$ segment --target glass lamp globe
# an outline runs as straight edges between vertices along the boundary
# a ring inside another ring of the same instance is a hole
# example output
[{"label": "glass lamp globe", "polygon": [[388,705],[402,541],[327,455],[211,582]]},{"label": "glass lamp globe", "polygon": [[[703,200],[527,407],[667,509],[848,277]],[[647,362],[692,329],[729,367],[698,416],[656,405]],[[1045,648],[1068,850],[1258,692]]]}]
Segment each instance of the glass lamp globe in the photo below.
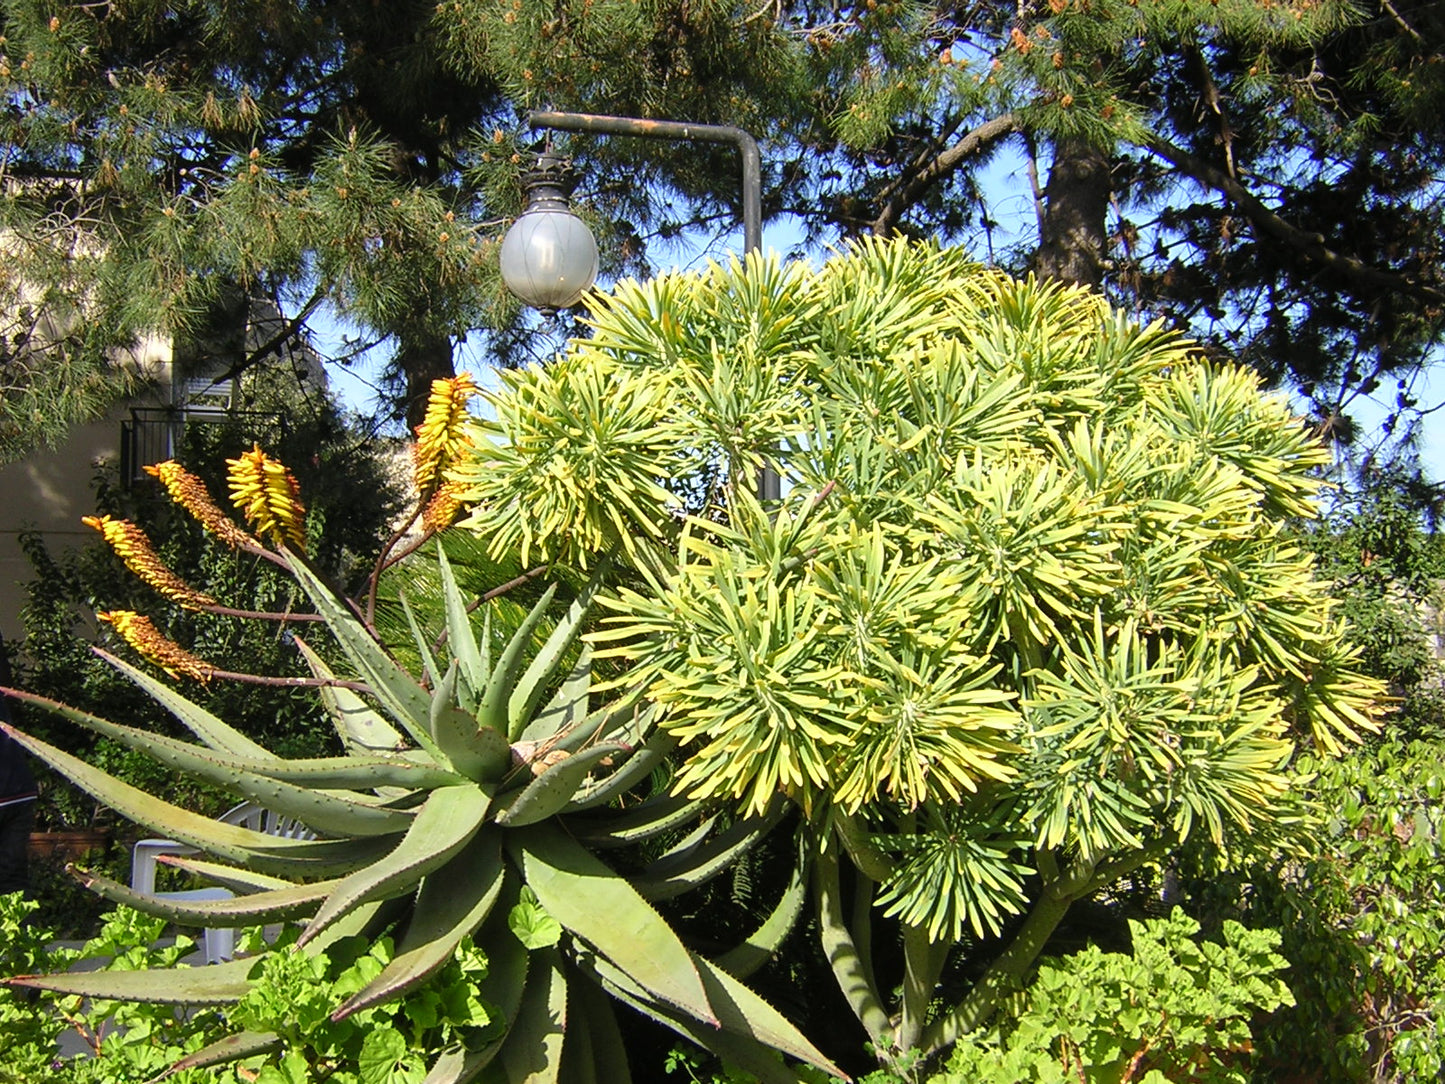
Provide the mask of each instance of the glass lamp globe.
[{"label": "glass lamp globe", "polygon": [[571,211],[568,198],[572,185],[571,172],[563,161],[544,153],[523,181],[528,203],[503,240],[500,258],[501,275],[509,290],[522,301],[548,314],[575,304],[595,280],[598,268],[598,249],[589,228]]}]

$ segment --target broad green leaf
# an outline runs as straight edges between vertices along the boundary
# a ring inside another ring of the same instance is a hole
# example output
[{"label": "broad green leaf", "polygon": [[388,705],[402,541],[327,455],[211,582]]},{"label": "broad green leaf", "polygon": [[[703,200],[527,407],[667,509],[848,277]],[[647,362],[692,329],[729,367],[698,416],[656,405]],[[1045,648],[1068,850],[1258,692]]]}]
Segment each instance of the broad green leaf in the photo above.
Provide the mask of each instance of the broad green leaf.
[{"label": "broad green leaf", "polygon": [[438,746],[458,772],[477,781],[497,780],[511,768],[512,752],[504,735],[493,728],[480,726],[476,718],[456,705],[458,686],[458,668],[455,660],[433,694],[429,716],[431,732]]},{"label": "broad green leaf", "polygon": [[239,756],[260,760],[276,759],[272,753],[189,700],[168,686],[102,649],[96,648],[95,653],[157,701],[202,741],[212,748]]},{"label": "broad green leaf", "polygon": [[611,563],[604,558],[534,657],[508,697],[508,733],[520,738],[531,723],[548,685],[561,665],[566,653],[576,641],[593,600],[603,584],[603,578]]},{"label": "broad green leaf", "polygon": [[521,863],[527,883],[536,892],[539,902],[566,930],[594,947],[655,996],[706,1023],[716,1023],[696,968],[676,934],[626,881],[556,827],[537,825],[507,834],[508,848]]},{"label": "broad green leaf", "polygon": [[390,853],[342,880],[298,938],[298,945],[303,945],[336,919],[363,903],[392,896],[412,889],[425,876],[440,868],[465,846],[480,828],[490,803],[490,795],[475,784],[435,789],[421,807],[406,834]]},{"label": "broad green leaf", "polygon": [[525,887],[517,904],[512,907],[508,915],[508,926],[519,942],[529,950],[534,950],[553,946],[557,944],[563,933],[561,925],[539,904],[533,891]]},{"label": "broad green leaf", "polygon": [[626,754],[631,751],[628,747],[615,743],[605,743],[573,754],[547,768],[529,783],[515,798],[505,802],[495,818],[498,824],[519,827],[537,823],[550,817],[562,809],[570,802],[589,773],[605,758]]},{"label": "broad green leaf", "polygon": [[474,698],[479,696],[486,687],[490,676],[477,642],[466,607],[443,547],[438,545],[437,552],[445,609],[448,640],[454,663],[459,665]]},{"label": "broad green leaf", "polygon": [[361,622],[315,573],[302,556],[288,552],[288,562],[294,575],[326,623],[344,652],[397,724],[419,745],[441,758],[426,728],[431,698],[412,677],[394,661]]},{"label": "broad green leaf", "polygon": [[505,1066],[510,1084],[559,1084],[564,1037],[567,1025],[568,1001],[566,980],[562,970],[560,957],[555,949],[544,948],[537,951],[537,962],[530,968],[519,1011],[502,1046],[501,1061]]},{"label": "broad green leaf", "polygon": [[77,869],[75,875],[85,887],[114,902],[188,926],[235,927],[282,922],[312,912],[339,882],[334,880],[277,888],[214,901],[187,900],[164,894],[153,896],[139,892],[99,874]]},{"label": "broad green leaf", "polygon": [[46,743],[4,725],[3,729],[25,748],[129,820],[144,825],[163,837],[171,838],[237,864],[249,864],[282,877],[325,876],[384,853],[394,837],[376,837],[354,840],[298,840],[283,838],[214,820],[155,798]]},{"label": "broad green leaf", "polygon": [[237,1001],[251,990],[248,974],[257,962],[252,959],[239,959],[197,968],[171,968],[163,970],[81,972],[41,976],[20,976],[8,980],[11,984],[98,999],[174,1004],[222,1004]]},{"label": "broad green leaf", "polygon": [[[322,686],[319,690],[320,697],[346,750],[355,755],[398,752],[407,746],[403,736],[352,690],[336,686]],[[297,636],[292,639],[316,677],[335,681],[336,675],[316,653]]]},{"label": "broad green leaf", "polygon": [[382,808],[362,796],[298,786],[256,773],[253,768],[267,769],[276,762],[271,759],[253,762],[229,758],[192,744],[118,724],[62,704],[27,695],[21,698],[131,748],[145,752],[161,763],[254,800],[281,815],[296,818],[317,831],[335,835],[370,836],[404,832],[412,817],[404,811]]}]

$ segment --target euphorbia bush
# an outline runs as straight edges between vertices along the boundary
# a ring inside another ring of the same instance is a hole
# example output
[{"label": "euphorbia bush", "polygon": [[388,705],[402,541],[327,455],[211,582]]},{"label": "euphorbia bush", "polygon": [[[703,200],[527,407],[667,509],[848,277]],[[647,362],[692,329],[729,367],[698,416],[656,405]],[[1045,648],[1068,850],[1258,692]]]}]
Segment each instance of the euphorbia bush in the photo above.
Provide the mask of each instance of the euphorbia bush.
[{"label": "euphorbia bush", "polygon": [[[1360,675],[1311,558],[1282,528],[1286,520],[1312,516],[1323,449],[1281,399],[1264,394],[1250,372],[1206,360],[1159,325],[1140,327],[1089,292],[1003,277],[949,251],[892,243],[861,245],[813,271],[759,260],[625,285],[594,301],[593,332],[554,364],[506,374],[457,471],[471,526],[501,551],[589,568],[597,552],[615,553],[638,573],[605,601],[610,627],[589,637],[601,655],[622,659],[678,744],[676,791],[755,814],[784,796],[806,816],[813,910],[840,987],[876,1050],[936,1049],[988,1020],[1004,993],[1017,986],[1072,902],[1201,835],[1216,851],[1265,846],[1299,821],[1283,768],[1302,740],[1334,755],[1372,726],[1380,684]],[[904,980],[895,999],[871,957],[901,947]],[[762,467],[784,478],[783,502],[764,508],[751,495]],[[938,992],[981,970],[982,978],[937,1010]],[[721,479],[700,500],[681,478]]]}]

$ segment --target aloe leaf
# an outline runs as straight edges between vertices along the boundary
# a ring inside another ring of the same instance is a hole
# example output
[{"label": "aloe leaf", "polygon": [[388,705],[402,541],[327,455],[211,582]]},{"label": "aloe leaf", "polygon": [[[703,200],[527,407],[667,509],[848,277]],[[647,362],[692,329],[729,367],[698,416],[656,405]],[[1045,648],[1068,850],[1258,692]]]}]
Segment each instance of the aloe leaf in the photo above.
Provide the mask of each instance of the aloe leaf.
[{"label": "aloe leaf", "polygon": [[477,1050],[469,1050],[459,1045],[444,1049],[436,1058],[422,1084],[466,1084],[474,1079],[492,1063],[500,1048],[500,1042],[494,1042]]},{"label": "aloe leaf", "polygon": [[504,877],[503,894],[484,923],[478,942],[486,946],[488,971],[479,984],[479,994],[485,1002],[497,1007],[502,1024],[509,1029],[520,1009],[521,998],[531,961],[531,954],[511,931],[509,924],[509,913],[520,897],[520,885],[515,877]]},{"label": "aloe leaf", "polygon": [[647,866],[631,881],[640,893],[649,900],[671,899],[695,888],[726,870],[776,826],[786,810],[785,804],[776,799],[766,814],[760,818],[747,817],[737,821],[711,839],[668,855]]},{"label": "aloe leaf", "polygon": [[478,993],[483,1001],[497,1010],[490,1023],[501,1028],[501,1035],[476,1050],[469,1050],[459,1045],[442,1050],[422,1084],[464,1084],[482,1075],[487,1084],[508,1084],[506,1077],[494,1060],[500,1051],[519,1012],[528,974],[530,955],[507,927],[507,913],[519,897],[519,887],[514,878],[503,877],[504,886],[501,898],[486,921],[479,942],[487,946],[487,973],[479,983]]},{"label": "aloe leaf", "polygon": [[[547,743],[549,747],[570,751],[605,740],[619,741],[634,746],[641,745],[647,737],[656,713],[651,705],[640,705],[641,690],[622,699],[606,704],[550,737],[535,739],[534,744]],[[523,740],[527,740],[525,731]]]},{"label": "aloe leaf", "polygon": [[154,797],[42,741],[0,724],[20,745],[123,816],[169,838],[240,865],[255,865],[259,870],[283,876],[323,876],[338,869],[347,869],[384,851],[391,837],[350,840],[298,840],[281,838],[205,817]]},{"label": "aloe leaf", "polygon": [[294,883],[285,879],[261,874],[249,869],[228,866],[184,856],[163,854],[156,857],[157,862],[196,875],[241,894],[289,887]]},{"label": "aloe leaf", "polygon": [[[317,690],[346,751],[355,754],[393,753],[406,748],[406,741],[399,732],[356,693],[350,689],[334,686],[322,686]],[[315,676],[321,679],[334,680],[337,676],[318,655],[298,637],[294,637],[295,644]]]},{"label": "aloe leaf", "polygon": [[462,595],[443,547],[438,544],[437,551],[446,620],[448,642],[454,662],[459,665],[469,687],[477,696],[486,688],[489,674],[484,662]]},{"label": "aloe leaf", "polygon": [[508,847],[524,870],[525,879],[544,908],[559,924],[625,970],[652,994],[709,1024],[716,1023],[696,968],[675,932],[623,878],[555,826],[540,825],[507,835]]},{"label": "aloe leaf", "polygon": [[[285,760],[269,765],[248,765],[249,769],[269,778],[319,788],[359,789],[363,787],[389,787],[412,791],[422,791],[469,782],[466,778],[452,771],[438,767],[432,762],[394,756],[390,757],[346,757]],[[398,797],[384,804],[392,809]]]},{"label": "aloe leaf", "polygon": [[775,956],[782,943],[795,927],[805,905],[807,881],[807,864],[801,857],[794,866],[789,882],[777,904],[759,928],[743,942],[716,958],[715,962],[720,968],[739,979],[745,979]]},{"label": "aloe leaf", "polygon": [[[550,701],[525,727],[519,737],[524,741],[542,741],[577,727],[587,718],[591,680],[592,651],[590,645],[584,645],[574,668]],[[598,729],[604,720],[598,718]]]},{"label": "aloe leaf", "polygon": [[580,789],[567,808],[567,812],[583,811],[609,802],[623,795],[636,784],[648,777],[677,746],[677,739],[667,734],[654,734],[616,771],[603,779],[595,781]]},{"label": "aloe leaf", "polygon": [[274,1052],[283,1046],[283,1040],[273,1032],[244,1031],[229,1035],[178,1060],[155,1079],[162,1080],[172,1075],[186,1070],[210,1067]]},{"label": "aloe leaf", "polygon": [[237,1001],[251,990],[248,974],[256,963],[255,959],[239,959],[195,968],[182,967],[153,970],[76,972],[48,975],[17,976],[6,980],[9,984],[99,999],[172,1004],[223,1004]]},{"label": "aloe leaf", "polygon": [[581,1010],[576,1003],[576,989],[581,983],[574,982],[569,984],[570,1003],[561,1057],[564,1077],[568,1084],[598,1084],[596,1061],[593,1049],[590,1023],[587,1013]]},{"label": "aloe leaf", "polygon": [[168,686],[102,649],[94,648],[94,653],[116,669],[159,703],[206,745],[219,751],[260,760],[277,759],[274,754]]},{"label": "aloe leaf", "polygon": [[585,1018],[588,1026],[592,1057],[596,1068],[596,1079],[603,1084],[631,1084],[632,1079],[625,1046],[617,1021],[612,1001],[595,982],[588,981],[574,981],[569,986],[574,1005],[572,1018]]},{"label": "aloe leaf", "polygon": [[530,969],[518,1014],[501,1049],[501,1057],[510,1084],[558,1084],[563,1043],[567,1022],[567,983],[561,969],[560,957],[556,949],[536,950],[536,964]]},{"label": "aloe leaf", "polygon": [[391,658],[373,636],[311,569],[301,556],[287,551],[287,558],[294,575],[313,603],[344,652],[364,678],[374,694],[398,725],[420,746],[440,757],[425,726],[430,704],[430,695],[412,677]]},{"label": "aloe leaf", "polygon": [[433,689],[440,683],[441,673],[437,660],[408,600],[404,591],[398,590],[398,599],[430,685]]},{"label": "aloe leaf", "polygon": [[591,961],[599,980],[608,993],[641,1014],[670,1029],[724,1059],[727,1063],[751,1073],[762,1084],[804,1084],[802,1078],[777,1058],[773,1051],[748,1038],[701,1024],[657,1004],[619,970],[603,959]]},{"label": "aloe leaf", "polygon": [[504,735],[495,729],[479,726],[476,718],[455,706],[459,672],[455,659],[432,696],[429,718],[432,734],[438,746],[457,771],[473,779],[486,781],[498,779],[511,768],[511,749]]},{"label": "aloe leaf", "polygon": [[508,733],[519,737],[539,706],[549,681],[580,633],[584,619],[601,585],[605,571],[610,567],[610,562],[604,557],[559,622],[530,663],[508,698]]},{"label": "aloe leaf", "polygon": [[364,902],[395,895],[415,886],[423,877],[442,866],[465,846],[480,828],[490,802],[489,794],[473,784],[434,790],[419,810],[406,834],[391,853],[343,879],[300,935],[297,943],[303,945],[333,921]]},{"label": "aloe leaf", "polygon": [[83,870],[75,870],[74,874],[85,887],[112,901],[183,925],[225,928],[283,922],[312,911],[339,882],[334,880],[267,890],[221,900],[188,900],[163,894],[153,895],[139,892],[109,878]]},{"label": "aloe leaf", "polygon": [[[284,816],[294,817],[317,831],[334,835],[372,836],[403,832],[410,823],[410,813],[378,807],[373,801],[296,785],[257,774],[240,761],[212,754],[207,749],[161,735],[121,725],[66,705],[28,695],[22,698],[132,749],[143,751],[161,763],[248,797]],[[265,768],[272,761],[252,762]]]},{"label": "aloe leaf", "polygon": [[510,801],[496,816],[496,823],[513,827],[520,827],[537,823],[552,816],[566,806],[592,769],[607,757],[630,751],[628,747],[609,742],[575,754],[545,770],[522,789],[516,798]]},{"label": "aloe leaf", "polygon": [[449,960],[459,943],[484,921],[502,891],[504,876],[499,836],[482,829],[451,861],[423,880],[410,921],[393,957],[377,977],[332,1014],[332,1021],[339,1021],[362,1009],[400,996],[431,976]]},{"label": "aloe leaf", "polygon": [[520,725],[515,734],[509,729],[508,705],[534,631],[542,619],[556,592],[556,584],[551,584],[545,591],[540,599],[519,625],[490,672],[478,706],[478,722],[508,736],[509,742],[517,740],[520,734]]},{"label": "aloe leaf", "polygon": [[711,1004],[715,1007],[721,1028],[726,1032],[745,1036],[794,1058],[812,1065],[836,1077],[845,1077],[844,1073],[811,1044],[780,1012],[746,985],[706,959],[694,956]]},{"label": "aloe leaf", "polygon": [[567,827],[576,837],[586,840],[591,847],[606,849],[627,846],[680,827],[699,817],[706,808],[695,799],[663,793],[652,798],[624,814],[595,819],[569,818]]}]

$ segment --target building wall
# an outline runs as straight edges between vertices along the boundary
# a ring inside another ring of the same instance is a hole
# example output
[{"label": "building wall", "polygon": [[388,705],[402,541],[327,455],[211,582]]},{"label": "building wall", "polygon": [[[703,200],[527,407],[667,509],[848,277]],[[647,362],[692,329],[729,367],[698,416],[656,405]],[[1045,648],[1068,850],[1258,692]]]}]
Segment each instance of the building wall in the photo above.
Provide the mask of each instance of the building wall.
[{"label": "building wall", "polygon": [[103,420],[73,428],[59,448],[38,450],[21,462],[0,464],[0,634],[8,641],[20,638],[20,612],[26,599],[25,586],[34,575],[18,543],[22,531],[41,531],[52,552],[92,542],[99,536],[80,522],[81,517],[94,513],[93,477],[100,462],[119,462],[121,424],[132,406],[165,404],[171,397],[171,351],[168,341],[154,340],[143,344],[132,356],[134,363],[151,378],[154,391],[118,406]]}]

